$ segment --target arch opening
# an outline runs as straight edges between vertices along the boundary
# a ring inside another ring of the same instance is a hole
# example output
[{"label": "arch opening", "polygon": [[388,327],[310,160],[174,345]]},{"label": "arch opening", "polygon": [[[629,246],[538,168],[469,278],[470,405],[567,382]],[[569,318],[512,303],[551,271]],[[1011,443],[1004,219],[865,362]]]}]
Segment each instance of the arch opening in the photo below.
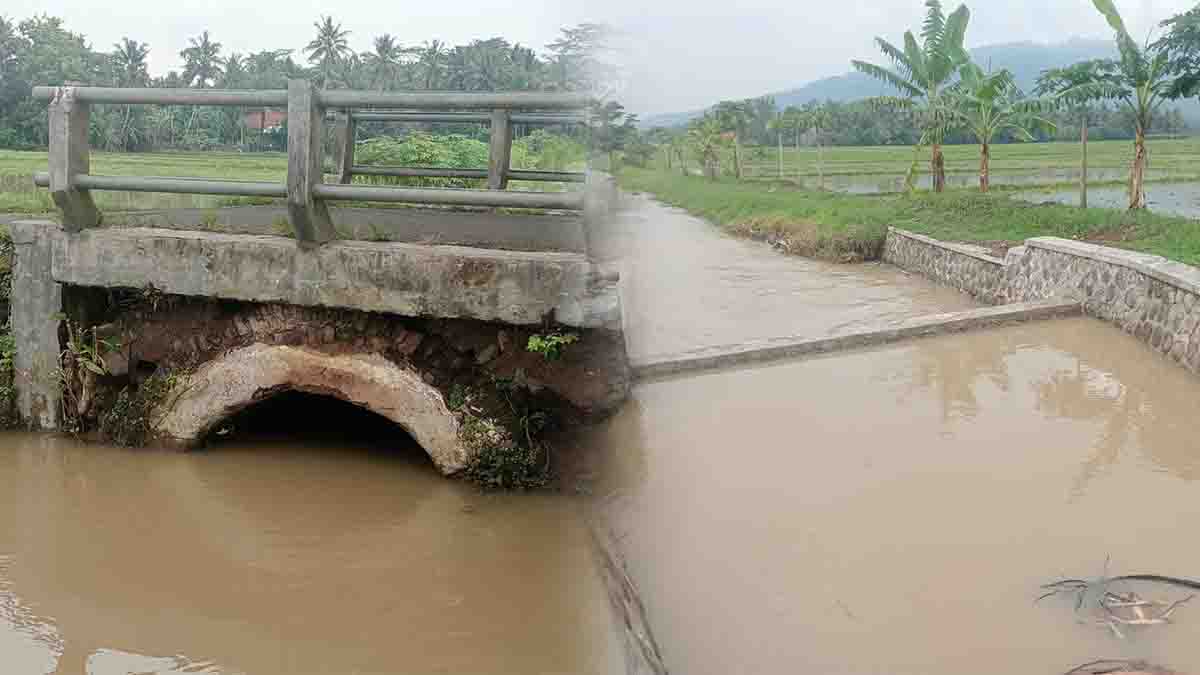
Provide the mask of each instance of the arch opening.
[{"label": "arch opening", "polygon": [[329,354],[300,347],[255,344],[227,353],[203,365],[178,384],[168,409],[157,425],[160,436],[185,445],[197,445],[212,432],[221,430],[225,421],[244,410],[291,390],[328,396],[375,413],[405,430],[424,450],[443,474],[459,472],[469,463],[468,452],[458,437],[459,425],[456,415],[449,409],[440,391],[424,381],[420,373],[392,362],[378,354]]},{"label": "arch opening", "polygon": [[294,443],[301,447],[367,453],[372,455],[387,456],[430,467],[434,465],[422,446],[400,425],[366,408],[329,395],[286,389],[250,405],[217,422],[201,437],[200,446],[213,449],[262,444]]}]

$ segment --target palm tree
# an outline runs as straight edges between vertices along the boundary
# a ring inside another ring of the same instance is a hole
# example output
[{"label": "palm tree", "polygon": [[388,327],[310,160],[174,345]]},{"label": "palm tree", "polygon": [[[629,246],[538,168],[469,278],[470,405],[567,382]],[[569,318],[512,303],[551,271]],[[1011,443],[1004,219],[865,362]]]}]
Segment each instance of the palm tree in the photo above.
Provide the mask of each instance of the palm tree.
[{"label": "palm tree", "polygon": [[350,53],[347,37],[351,32],[341,29],[341,24],[335,24],[330,16],[322,16],[320,21],[313,24],[317,31],[317,36],[303,49],[309,55],[309,62],[318,65],[323,89],[327,87],[335,67],[338,63]]},{"label": "palm tree", "polygon": [[222,45],[211,41],[208,31],[204,31],[198,38],[189,39],[190,46],[180,52],[180,56],[185,60],[185,67],[182,77],[186,85],[190,86],[194,83],[197,88],[206,88],[217,81],[221,74],[219,53]]},{"label": "palm tree", "polygon": [[824,190],[823,154],[823,134],[829,127],[831,123],[831,115],[827,107],[823,105],[812,105],[803,111],[798,121],[799,128],[804,131],[812,129],[817,152],[818,190]]},{"label": "palm tree", "polygon": [[[122,41],[113,45],[114,49],[110,56],[116,85],[120,87],[145,87],[149,82],[147,63],[149,45],[122,37]],[[119,120],[118,127],[111,131],[107,140],[110,147],[117,147],[123,150],[131,150],[144,136],[144,127],[145,111],[139,106],[124,105],[120,108],[117,116]]]},{"label": "palm tree", "polygon": [[511,77],[510,88],[520,90],[529,90],[541,88],[544,78],[544,64],[533,50],[516,43],[510,50],[509,59],[511,66]]},{"label": "palm tree", "polygon": [[1145,208],[1144,178],[1147,156],[1145,137],[1155,113],[1165,100],[1191,95],[1196,87],[1196,75],[1172,62],[1170,43],[1160,42],[1139,47],[1128,32],[1120,14],[1112,0],[1093,0],[1094,5],[1114,31],[1119,59],[1099,59],[1076,64],[1078,82],[1071,84],[1058,94],[1064,101],[1079,104],[1097,100],[1115,100],[1125,105],[1132,115],[1135,129],[1134,154],[1129,182],[1129,206],[1131,210]]},{"label": "palm tree", "polygon": [[1043,110],[1052,107],[1053,102],[1043,98],[1025,97],[1016,85],[1011,73],[1005,69],[995,72],[985,72],[974,63],[967,63],[960,68],[959,80],[949,91],[944,101],[947,105],[947,115],[956,119],[975,136],[981,147],[979,182],[981,192],[989,192],[990,145],[996,134],[1007,131],[1015,138],[1023,141],[1034,140],[1031,129],[1053,132],[1056,125],[1038,115]]},{"label": "palm tree", "polygon": [[714,115],[709,113],[692,124],[688,132],[688,140],[699,160],[706,176],[715,181],[719,174],[719,153],[725,142],[724,130],[721,121]]},{"label": "palm tree", "polygon": [[245,87],[249,76],[247,69],[247,59],[239,53],[235,52],[222,60],[223,70],[223,76],[221,79],[222,88],[236,89]]},{"label": "palm tree", "polygon": [[751,115],[750,107],[751,103],[747,101],[721,101],[713,110],[714,117],[720,123],[722,131],[733,135],[733,145],[734,155],[733,160],[735,177],[741,179],[743,175],[740,146],[740,138],[744,133],[749,123]]},{"label": "palm tree", "polygon": [[886,83],[901,92],[899,97],[882,96],[870,100],[876,106],[913,111],[920,122],[922,134],[917,146],[931,145],[931,170],[934,192],[942,192],[945,186],[945,169],[941,145],[948,126],[938,112],[941,108],[941,96],[959,68],[969,60],[963,43],[971,12],[962,4],[948,17],[944,15],[939,0],[926,0],[927,11],[919,44],[910,30],[905,33],[903,50],[881,38],[876,38],[877,47],[894,64],[892,69],[856,60],[851,63],[856,70]]},{"label": "palm tree", "polygon": [[114,50],[111,57],[115,72],[117,85],[121,87],[138,87],[145,86],[149,80],[147,65],[147,59],[150,45],[127,38],[123,38],[121,42],[114,44]]},{"label": "palm tree", "polygon": [[420,49],[418,63],[419,74],[425,90],[431,90],[440,87],[445,69],[447,56],[445,45],[437,39],[427,43]]},{"label": "palm tree", "polygon": [[398,81],[399,71],[403,61],[403,57],[407,52],[400,45],[392,35],[386,33],[375,38],[373,43],[374,51],[366,56],[370,67],[373,86],[381,91]]}]

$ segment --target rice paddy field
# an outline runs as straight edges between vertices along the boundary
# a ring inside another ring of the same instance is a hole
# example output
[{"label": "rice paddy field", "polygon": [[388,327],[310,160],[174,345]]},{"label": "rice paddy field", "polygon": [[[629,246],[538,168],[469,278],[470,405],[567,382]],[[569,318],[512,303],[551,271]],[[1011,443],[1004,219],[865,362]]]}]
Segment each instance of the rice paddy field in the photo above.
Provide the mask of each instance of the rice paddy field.
[{"label": "rice paddy field", "polygon": [[[236,180],[286,181],[287,157],[282,153],[229,153],[207,152],[179,153],[119,153],[93,152],[91,156],[91,172],[100,175],[133,176],[189,177]],[[48,190],[33,186],[33,174],[47,170],[47,153],[0,150],[0,212],[15,213],[42,213],[55,210]],[[117,192],[95,192],[94,196],[100,208],[108,210],[129,210],[175,208],[209,208],[217,206],[256,203],[250,198]]]},{"label": "rice paddy field", "polygon": [[[824,175],[826,189],[862,193],[900,191],[903,187],[903,178],[913,160],[913,148],[905,146],[800,148],[784,146],[782,154],[782,178],[800,181],[805,187],[817,187],[818,176]],[[1079,182],[1081,144],[1065,142],[1000,144],[991,146],[991,170],[993,187],[1031,188],[1050,187]],[[1150,160],[1148,178],[1154,181],[1200,181],[1200,136],[1168,139],[1151,139],[1148,143]],[[1096,184],[1124,182],[1133,152],[1132,141],[1094,141],[1088,144],[1089,181]],[[952,145],[944,147],[948,185],[953,188],[969,188],[978,184],[979,145]],[[779,147],[758,146],[744,149],[743,165],[748,179],[778,179],[780,175]],[[926,169],[930,152],[925,148],[917,155],[919,174],[927,184]]]}]

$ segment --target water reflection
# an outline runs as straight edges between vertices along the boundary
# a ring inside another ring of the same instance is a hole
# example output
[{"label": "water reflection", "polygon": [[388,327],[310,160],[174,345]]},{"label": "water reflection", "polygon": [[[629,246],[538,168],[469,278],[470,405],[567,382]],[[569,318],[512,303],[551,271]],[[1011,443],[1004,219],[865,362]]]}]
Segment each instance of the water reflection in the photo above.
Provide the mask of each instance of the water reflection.
[{"label": "water reflection", "polygon": [[1021,325],[771,365],[645,383],[636,390],[637,419],[616,417],[606,442],[632,445],[614,450],[636,472],[617,465],[608,516],[626,551],[671,669],[695,675],[779,672],[779,664],[800,664],[815,672],[958,674],[962,672],[1060,672],[1100,654],[1144,658],[1185,668],[1200,661],[1200,649],[1187,630],[1167,630],[1127,643],[1073,621],[1070,608],[1033,606],[1031,591],[1055,575],[1093,572],[1109,554],[1123,568],[1165,570],[1184,576],[1200,552],[1195,539],[1180,536],[1179,524],[1200,517],[1194,425],[1200,403],[1200,382],[1108,324],[1082,318]]},{"label": "water reflection", "polygon": [[952,340],[917,340],[911,344],[913,371],[904,373],[898,402],[903,403],[917,396],[926,396],[933,390],[940,405],[941,421],[946,422],[959,419],[968,420],[977,416],[981,410],[977,391],[980,379],[985,380],[1000,391],[1007,391],[1011,385],[1007,360],[1019,347],[1019,338],[1010,334],[1001,333],[990,337],[984,345],[974,339]]}]

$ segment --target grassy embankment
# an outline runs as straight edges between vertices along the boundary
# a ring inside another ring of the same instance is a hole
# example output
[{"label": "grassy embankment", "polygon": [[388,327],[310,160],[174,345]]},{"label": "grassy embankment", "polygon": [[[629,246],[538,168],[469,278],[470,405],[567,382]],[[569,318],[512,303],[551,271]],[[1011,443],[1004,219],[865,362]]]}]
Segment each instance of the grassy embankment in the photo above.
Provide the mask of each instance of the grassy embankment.
[{"label": "grassy embankment", "polygon": [[1200,221],[1143,212],[1133,213],[1108,209],[1083,209],[1060,205],[1037,205],[1020,201],[1001,193],[986,195],[971,191],[951,191],[940,195],[920,192],[914,195],[860,195],[802,190],[786,184],[724,180],[716,182],[662,171],[631,169],[622,171],[618,180],[625,189],[650,193],[660,200],[685,209],[739,235],[774,240],[780,248],[797,254],[842,261],[870,259],[879,254],[887,226],[894,226],[946,240],[990,244],[1014,244],[1033,236],[1053,236],[1093,241],[1152,253],[1200,266]]}]

